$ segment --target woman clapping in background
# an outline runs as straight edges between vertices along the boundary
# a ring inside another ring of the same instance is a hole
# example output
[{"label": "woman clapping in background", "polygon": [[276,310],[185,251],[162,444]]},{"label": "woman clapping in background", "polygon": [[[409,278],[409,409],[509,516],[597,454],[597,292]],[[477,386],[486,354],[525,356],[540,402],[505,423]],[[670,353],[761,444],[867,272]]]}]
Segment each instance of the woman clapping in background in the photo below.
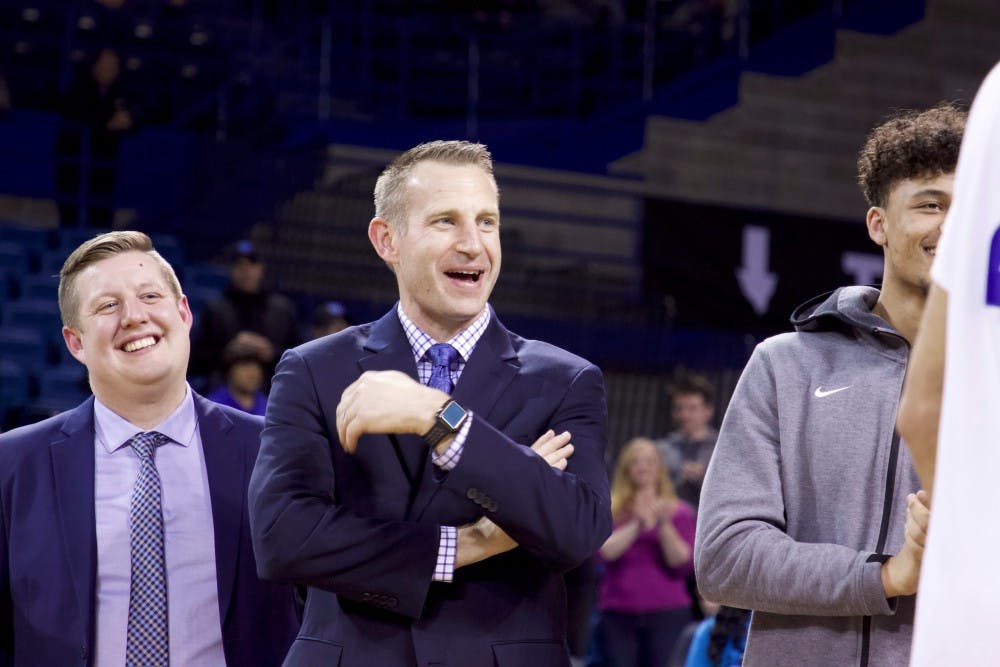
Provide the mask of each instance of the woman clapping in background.
[{"label": "woman clapping in background", "polygon": [[691,600],[685,585],[685,578],[691,571],[696,516],[690,506],[677,498],[654,443],[647,438],[635,438],[625,445],[618,460],[611,489],[614,530],[600,550],[606,568],[600,584],[599,598],[607,656],[611,667],[662,667],[666,664],[676,638],[691,619]]}]

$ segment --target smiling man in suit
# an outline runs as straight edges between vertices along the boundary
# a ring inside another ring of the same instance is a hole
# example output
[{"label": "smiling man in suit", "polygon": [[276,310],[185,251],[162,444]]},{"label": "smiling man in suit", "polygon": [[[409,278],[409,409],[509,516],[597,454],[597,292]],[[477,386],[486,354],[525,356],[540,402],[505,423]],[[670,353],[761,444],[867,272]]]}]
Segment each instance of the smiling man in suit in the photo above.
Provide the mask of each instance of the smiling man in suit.
[{"label": "smiling man in suit", "polygon": [[86,241],[67,258],[60,275],[59,298],[65,344],[75,358],[86,366],[94,396],[78,407],[44,421],[0,434],[0,666],[89,665],[100,667],[127,665],[205,667],[280,664],[297,629],[291,589],[258,580],[249,535],[246,489],[258,447],[262,419],[209,402],[194,393],[185,381],[192,314],[173,269],[154,249],[146,234],[124,231],[105,234]]},{"label": "smiling man in suit", "polygon": [[[251,527],[262,576],[308,587],[303,627],[287,658],[286,665],[433,665],[568,666],[564,572],[595,552],[610,532],[609,492],[603,458],[606,442],[606,412],[602,375],[594,365],[554,346],[522,338],[505,329],[487,302],[501,265],[499,197],[489,153],[483,145],[459,141],[440,141],[419,145],[394,160],[377,180],[369,240],[396,276],[400,300],[382,319],[306,344],[285,354],[275,374],[260,453],[251,483]],[[538,440],[552,444],[553,458],[529,447]]]}]

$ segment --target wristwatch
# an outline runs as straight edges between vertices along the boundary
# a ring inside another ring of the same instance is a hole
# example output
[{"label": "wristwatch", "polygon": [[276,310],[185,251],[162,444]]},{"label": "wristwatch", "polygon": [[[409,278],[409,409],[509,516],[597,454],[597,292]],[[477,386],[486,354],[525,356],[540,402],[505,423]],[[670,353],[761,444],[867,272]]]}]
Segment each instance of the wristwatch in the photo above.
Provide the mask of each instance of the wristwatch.
[{"label": "wristwatch", "polygon": [[435,416],[435,423],[429,431],[421,436],[432,448],[437,446],[446,436],[457,433],[468,417],[468,412],[454,400],[448,400],[437,412]]}]

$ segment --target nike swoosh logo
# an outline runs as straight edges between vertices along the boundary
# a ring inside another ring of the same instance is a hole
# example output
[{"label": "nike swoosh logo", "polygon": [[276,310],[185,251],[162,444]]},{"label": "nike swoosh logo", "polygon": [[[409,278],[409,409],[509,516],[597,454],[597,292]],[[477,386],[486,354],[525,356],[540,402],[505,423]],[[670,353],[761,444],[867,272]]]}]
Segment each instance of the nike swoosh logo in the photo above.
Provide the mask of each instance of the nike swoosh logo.
[{"label": "nike swoosh logo", "polygon": [[821,387],[817,387],[814,393],[815,397],[822,398],[839,392],[847,389],[851,387],[851,385],[838,388],[824,391]]}]

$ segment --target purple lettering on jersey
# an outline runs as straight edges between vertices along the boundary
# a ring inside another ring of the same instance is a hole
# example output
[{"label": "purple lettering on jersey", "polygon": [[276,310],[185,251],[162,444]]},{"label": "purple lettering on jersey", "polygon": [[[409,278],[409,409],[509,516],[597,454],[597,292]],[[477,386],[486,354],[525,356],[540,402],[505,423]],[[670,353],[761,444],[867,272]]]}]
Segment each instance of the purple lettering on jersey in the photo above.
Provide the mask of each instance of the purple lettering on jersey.
[{"label": "purple lettering on jersey", "polygon": [[987,305],[1000,306],[1000,227],[998,227],[992,238],[989,260],[987,278],[987,286],[986,301]]}]

